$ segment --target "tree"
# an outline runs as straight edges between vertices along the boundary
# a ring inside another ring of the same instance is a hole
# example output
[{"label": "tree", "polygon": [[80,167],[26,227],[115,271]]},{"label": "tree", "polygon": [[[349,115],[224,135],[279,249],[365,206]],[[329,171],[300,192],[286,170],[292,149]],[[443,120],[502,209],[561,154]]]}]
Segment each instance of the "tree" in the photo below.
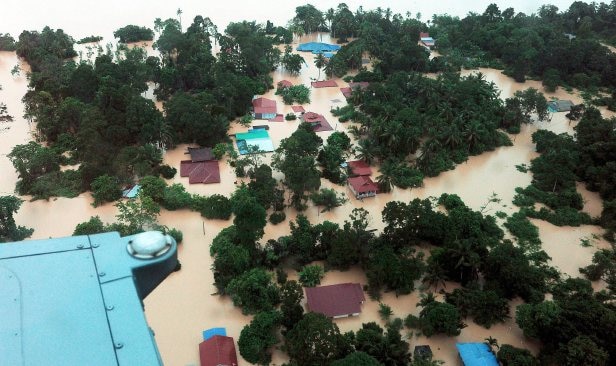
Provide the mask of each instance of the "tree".
[{"label": "tree", "polygon": [[154,32],[150,29],[146,27],[141,27],[134,25],[127,25],[127,26],[120,28],[114,32],[114,37],[119,39],[121,43],[130,43],[142,41],[149,41],[153,40]]},{"label": "tree", "polygon": [[299,320],[301,320],[304,313],[304,310],[300,303],[304,296],[304,292],[302,286],[296,281],[290,280],[283,283],[280,289],[281,305],[282,319],[281,323],[285,327],[286,331],[291,330]]},{"label": "tree", "polygon": [[36,179],[50,172],[59,171],[59,159],[52,149],[43,146],[32,141],[24,145],[16,145],[7,156],[11,161],[17,172],[20,179],[17,184],[17,191],[21,194],[27,194],[32,187]]},{"label": "tree", "polygon": [[161,204],[165,209],[170,210],[175,210],[180,209],[192,207],[191,206],[193,202],[191,195],[185,189],[183,185],[179,183],[175,183],[170,186],[165,187]]},{"label": "tree", "polygon": [[357,351],[349,354],[345,357],[341,359],[335,361],[330,365],[335,366],[378,366],[383,365],[373,357],[369,355],[364,352]]},{"label": "tree", "polygon": [[252,196],[247,188],[244,186],[237,189],[231,197],[232,210],[234,214],[234,224],[238,230],[237,237],[240,242],[249,245],[262,237],[264,233],[264,228],[267,222],[267,217],[265,209],[258,203],[256,198]]},{"label": "tree", "polygon": [[393,322],[388,325],[386,333],[378,324],[371,322],[362,324],[362,328],[358,330],[355,336],[355,350],[363,352],[373,357],[383,365],[402,365],[407,364],[410,360],[409,347],[408,343],[402,340],[400,334],[401,321],[399,319],[398,322]]},{"label": "tree", "polygon": [[215,285],[219,294],[223,294],[227,293],[227,287],[230,282],[253,267],[257,262],[250,249],[236,243],[236,233],[237,229],[233,226],[229,226],[221,231],[213,240],[210,249],[210,254],[213,258],[213,264],[212,269],[214,276]]},{"label": "tree", "polygon": [[231,201],[225,196],[219,194],[215,194],[207,197],[197,195],[193,195],[189,206],[194,210],[200,212],[202,216],[208,219],[214,219],[227,220],[230,218],[233,211],[233,206]]},{"label": "tree", "polygon": [[292,47],[289,45],[285,46],[285,51],[281,59],[280,63],[289,73],[293,75],[297,75],[300,73],[302,66],[306,63],[304,58],[301,55],[292,53]]},{"label": "tree", "polygon": [[302,269],[299,273],[299,280],[301,284],[305,287],[314,287],[320,284],[321,280],[324,275],[324,271],[322,266],[316,265],[310,265],[302,268]]},{"label": "tree", "polygon": [[280,313],[274,310],[272,311],[260,312],[256,314],[252,321],[242,329],[238,342],[239,351],[242,357],[247,361],[254,364],[267,365],[271,363],[271,347],[278,343],[275,332],[280,322]]},{"label": "tree", "polygon": [[407,326],[418,327],[425,336],[430,337],[436,334],[442,333],[448,336],[454,336],[459,335],[462,328],[467,326],[462,322],[461,317],[456,307],[450,304],[438,302],[432,297],[424,300],[417,305],[424,308],[420,311],[419,319],[409,315],[406,321]]},{"label": "tree", "polygon": [[244,314],[255,314],[261,311],[266,311],[271,310],[279,303],[280,297],[279,289],[271,282],[271,275],[262,268],[253,268],[230,281],[226,289],[232,300],[234,305],[240,307]]},{"label": "tree", "polygon": [[562,347],[561,354],[563,361],[563,365],[569,366],[580,365],[590,365],[603,366],[607,365],[610,355],[605,350],[600,347],[587,336],[578,336],[569,341],[565,347]]},{"label": "tree", "polygon": [[30,236],[34,230],[23,226],[17,226],[12,215],[18,211],[23,201],[15,196],[0,196],[0,242],[15,241],[20,241]]},{"label": "tree", "polygon": [[298,322],[294,328],[287,332],[285,339],[285,348],[291,360],[299,366],[318,365],[326,365],[336,360],[344,357],[352,351],[352,349],[348,341],[340,332],[337,326],[328,318],[322,314],[309,312],[305,314],[302,319]]},{"label": "tree", "polygon": [[325,65],[327,61],[327,60],[323,54],[324,53],[318,53],[316,57],[315,58],[314,63],[317,68],[319,72],[317,79],[318,81],[320,78],[320,74],[321,70]]},{"label": "tree", "polygon": [[117,178],[107,175],[103,175],[96,178],[91,184],[92,195],[94,199],[92,205],[95,207],[105,202],[112,202],[117,200],[122,197],[122,192],[118,185],[118,181]]},{"label": "tree", "polygon": [[503,344],[499,349],[497,355],[497,360],[504,366],[538,366],[541,364],[539,362],[528,350],[524,349],[517,348],[508,344]]},{"label": "tree", "polygon": [[167,186],[166,182],[162,178],[153,176],[145,176],[139,181],[140,187],[140,194],[143,196],[147,196],[151,198],[156,202],[161,203],[164,198],[165,190]]},{"label": "tree", "polygon": [[277,189],[277,181],[272,176],[272,170],[269,165],[261,164],[253,173],[253,178],[248,185],[248,188],[257,201],[266,209],[270,208],[275,197],[275,192]]},{"label": "tree", "polygon": [[331,210],[342,205],[348,201],[342,193],[339,197],[334,189],[323,188],[317,192],[313,192],[310,196],[310,198],[315,205],[324,207],[321,212],[326,212]]},{"label": "tree", "polygon": [[116,217],[120,226],[122,236],[123,235],[130,235],[157,228],[157,217],[160,212],[160,207],[150,197],[139,194],[136,199],[129,200],[124,202],[122,201],[117,202],[115,206],[116,206],[119,212]]},{"label": "tree", "polygon": [[105,225],[101,220],[99,216],[93,216],[87,222],[80,223],[76,226],[74,231],[72,235],[74,236],[81,235],[88,235],[101,233],[106,231],[109,229]]}]

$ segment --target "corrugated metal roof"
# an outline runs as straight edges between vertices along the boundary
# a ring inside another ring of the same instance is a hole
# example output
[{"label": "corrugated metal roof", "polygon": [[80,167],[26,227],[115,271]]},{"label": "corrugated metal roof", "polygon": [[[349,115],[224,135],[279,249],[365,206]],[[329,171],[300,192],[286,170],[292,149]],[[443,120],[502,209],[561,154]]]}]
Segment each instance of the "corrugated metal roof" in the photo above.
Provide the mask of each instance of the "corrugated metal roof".
[{"label": "corrugated metal roof", "polygon": [[132,257],[127,250],[127,245],[135,236],[121,238],[117,232],[95,235],[1,244],[0,249],[0,315],[2,322],[0,328],[0,365],[161,365],[160,356],[144,316],[141,300],[177,266],[176,242],[170,242],[171,248],[159,257],[145,260]]},{"label": "corrugated metal roof", "polygon": [[489,346],[484,343],[456,343],[456,347],[465,366],[499,366],[495,356],[490,350]]}]

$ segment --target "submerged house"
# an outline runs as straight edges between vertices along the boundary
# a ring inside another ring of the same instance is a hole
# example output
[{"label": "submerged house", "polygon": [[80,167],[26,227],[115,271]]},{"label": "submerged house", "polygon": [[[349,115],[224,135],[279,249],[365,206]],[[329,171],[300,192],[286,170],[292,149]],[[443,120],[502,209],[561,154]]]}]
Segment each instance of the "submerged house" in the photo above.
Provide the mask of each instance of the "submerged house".
[{"label": "submerged house", "polygon": [[349,187],[356,199],[361,199],[376,196],[378,192],[378,185],[374,182],[373,182],[369,176],[357,176],[348,178],[347,181]]},{"label": "submerged house", "polygon": [[208,147],[204,148],[192,148],[188,147],[188,152],[191,156],[191,160],[182,160],[180,163],[180,177],[189,177],[189,184],[203,183],[204,184],[218,183],[221,181],[218,161],[213,157],[212,149]]},{"label": "submerged house", "polygon": [[463,366],[500,366],[495,356],[491,351],[489,346],[484,343],[456,343],[456,347],[461,358]]},{"label": "submerged house", "polygon": [[334,319],[339,318],[353,316],[358,316],[361,312],[361,306],[365,301],[365,297],[361,285],[357,283],[344,283],[334,285],[305,288],[308,310],[314,312],[320,313]]},{"label": "submerged house", "polygon": [[564,112],[572,110],[570,109],[575,105],[569,100],[554,100],[556,101],[552,101],[548,102],[548,107],[549,111],[553,113],[556,112]]},{"label": "submerged house", "polygon": [[432,49],[435,45],[435,40],[431,37],[430,37],[429,33],[423,32],[421,32],[420,35],[420,42],[426,47],[430,49]]},{"label": "submerged house", "polygon": [[367,163],[362,160],[357,160],[355,161],[351,161],[347,162],[348,171],[351,176],[369,176],[373,173],[370,167]]},{"label": "submerged house", "polygon": [[203,366],[237,366],[238,364],[237,356],[233,338],[231,337],[220,335],[215,335],[199,343],[200,365]]},{"label": "submerged house", "polygon": [[333,130],[331,126],[328,122],[323,115],[312,112],[306,112],[301,115],[300,120],[301,120],[312,125],[315,132],[328,131]]},{"label": "submerged house", "polygon": [[292,87],[293,85],[290,81],[286,80],[282,80],[277,83],[277,86],[279,89]]},{"label": "submerged house", "polygon": [[344,88],[340,88],[340,90],[346,99],[349,99],[352,95],[353,90],[357,89],[364,90],[368,87],[370,83],[368,82],[349,82],[348,84],[349,86]]},{"label": "submerged house", "polygon": [[255,149],[259,152],[270,152],[274,151],[273,143],[266,129],[256,128],[244,133],[235,133],[236,142],[239,152],[243,155],[248,154],[255,151],[252,149]]},{"label": "submerged house", "polygon": [[319,42],[310,42],[301,44],[297,47],[297,51],[311,52],[317,54],[317,53],[330,52],[337,51],[341,49],[341,45],[330,44]]},{"label": "submerged house", "polygon": [[268,120],[276,117],[277,113],[276,102],[273,100],[268,99],[263,97],[259,97],[252,100],[253,110],[253,117],[256,119],[264,119]]}]

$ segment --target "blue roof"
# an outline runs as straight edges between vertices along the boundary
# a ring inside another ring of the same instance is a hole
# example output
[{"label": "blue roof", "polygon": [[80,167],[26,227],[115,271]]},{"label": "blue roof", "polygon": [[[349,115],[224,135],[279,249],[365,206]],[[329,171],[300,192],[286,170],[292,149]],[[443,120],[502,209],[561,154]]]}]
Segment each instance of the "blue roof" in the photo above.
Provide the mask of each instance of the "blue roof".
[{"label": "blue roof", "polygon": [[167,243],[168,250],[156,258],[140,259],[129,254],[127,247],[136,236],[120,237],[117,232],[94,235],[1,244],[0,249],[0,307],[2,322],[0,329],[0,365],[162,365],[152,333],[147,324],[143,311],[142,299],[177,266],[177,246],[172,239]]},{"label": "blue roof", "polygon": [[329,51],[329,52],[333,51],[337,51],[341,49],[341,46],[339,45],[330,44],[317,42],[310,42],[301,44],[297,47],[297,51],[306,51],[316,53]]},{"label": "blue roof", "polygon": [[249,154],[249,146],[257,146],[260,152],[270,152],[274,151],[273,143],[271,139],[267,130],[263,129],[252,129],[245,133],[239,133],[235,134],[236,140],[236,144],[241,155]]},{"label": "blue roof", "polygon": [[224,336],[226,336],[226,329],[224,328],[219,327],[217,328],[213,328],[203,331],[203,340],[205,341],[217,335]]},{"label": "blue roof", "polygon": [[128,198],[135,198],[138,194],[140,190],[140,185],[136,184],[138,185],[135,185],[131,188],[123,191],[122,194],[123,197]]},{"label": "blue roof", "polygon": [[457,348],[464,365],[467,366],[500,366],[494,354],[490,350],[489,346],[484,343],[456,343]]}]

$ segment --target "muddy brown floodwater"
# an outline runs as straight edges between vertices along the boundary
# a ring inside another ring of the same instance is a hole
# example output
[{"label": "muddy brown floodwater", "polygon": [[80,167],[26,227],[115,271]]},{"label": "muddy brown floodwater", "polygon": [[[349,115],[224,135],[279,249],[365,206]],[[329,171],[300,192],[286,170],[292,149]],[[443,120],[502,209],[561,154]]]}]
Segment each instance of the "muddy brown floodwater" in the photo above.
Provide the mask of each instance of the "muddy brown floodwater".
[{"label": "muddy brown floodwater", "polygon": [[[162,211],[160,223],[182,230],[185,239],[178,252],[183,269],[171,275],[144,301],[147,319],[155,333],[161,356],[167,366],[198,365],[198,347],[203,329],[222,326],[237,342],[241,329],[252,319],[233,306],[229,298],[215,295],[209,247],[213,237],[232,221],[204,220],[198,213],[182,210],[173,212]],[[303,213],[314,223],[328,221],[343,223],[354,208],[363,207],[371,213],[371,228],[383,230],[380,213],[387,202],[394,200],[406,201],[449,193],[456,193],[473,209],[480,210],[494,192],[502,201],[487,206],[483,212],[492,214],[499,210],[511,214],[517,210],[511,203],[516,187],[529,185],[532,175],[517,171],[514,165],[527,164],[537,155],[530,135],[540,127],[559,133],[573,133],[572,127],[561,112],[552,116],[551,121],[524,126],[520,134],[511,136],[514,146],[500,148],[469,159],[455,169],[425,180],[424,187],[411,190],[395,189],[390,193],[359,201],[350,196],[347,188],[333,185],[324,179],[321,186],[333,188],[348,195],[350,201],[328,213],[319,213],[317,208],[311,206]],[[98,215],[105,221],[112,221],[116,211],[111,203],[93,209],[91,194],[85,193],[74,199],[63,198],[30,202],[28,196],[16,216],[17,223],[35,228],[33,239],[70,235],[77,223],[85,221],[91,216]],[[23,118],[21,99],[28,87],[23,70],[20,76],[12,76],[9,71],[17,64],[28,70],[13,52],[0,52],[0,100],[6,103],[15,120],[11,125],[11,129],[0,134],[0,194],[12,194],[17,176],[6,155],[14,146],[31,140],[31,127]],[[544,249],[552,258],[552,263],[568,276],[579,276],[578,268],[588,264],[595,249],[609,246],[600,236],[602,229],[596,226],[556,227],[543,221],[532,220],[539,228]],[[448,365],[457,365],[455,341],[480,341],[491,335],[500,342],[537,351],[538,345],[524,338],[514,319],[515,302],[511,305],[511,319],[486,330],[470,321],[459,337],[420,337],[410,334],[411,348],[420,344],[430,344],[436,356]],[[311,102],[305,109],[323,114],[336,131],[347,131],[349,124],[339,123],[330,113],[331,108],[345,103],[339,88],[347,85],[343,80],[335,79],[339,86],[335,88],[312,89]],[[221,166],[221,183],[209,185],[188,185],[187,179],[177,176],[168,183],[182,183],[190,193],[230,195],[239,182],[229,165],[223,160]],[[539,82],[516,83],[496,70],[481,69],[464,73],[481,72],[500,89],[502,99],[511,96],[515,91],[533,87],[543,90]],[[405,317],[408,313],[418,314],[419,290],[409,295],[397,297],[385,293],[381,301],[391,306],[396,317]],[[373,321],[383,324],[378,315],[378,302],[369,300],[364,304],[360,317],[335,320],[342,331],[359,329],[362,323]],[[313,54],[301,53],[307,60],[299,76],[292,76],[283,70],[273,72],[274,83],[284,79],[310,86],[310,80],[318,77]],[[299,122],[276,122],[254,121],[258,124],[267,124],[275,147],[297,128]],[[326,274],[322,284],[345,282],[366,283],[365,275],[357,268],[345,272],[331,271]],[[588,191],[579,183],[578,188],[585,200],[584,210],[595,217],[601,213],[601,201],[597,194]],[[288,222],[297,216],[297,212],[288,208],[286,221],[276,226],[268,224],[263,241],[288,234]],[[164,162],[175,167],[185,158],[186,144],[165,152]],[[582,102],[578,95],[559,90],[545,96]],[[329,35],[311,35],[294,40],[294,49],[298,42],[317,40],[330,41]],[[278,101],[279,112],[285,114],[291,111],[271,90],[265,95]],[[275,350],[273,363],[280,364],[287,360],[282,352]],[[246,131],[246,127],[234,123],[229,133]],[[579,245],[583,238],[591,243],[590,248]],[[331,132],[319,132],[324,141]],[[267,163],[272,158],[269,153],[263,160]],[[240,356],[240,365],[248,364]],[[374,176],[378,175],[378,167],[374,167]],[[447,289],[455,288],[455,284],[448,284]],[[151,89],[145,96],[152,97]]]}]

